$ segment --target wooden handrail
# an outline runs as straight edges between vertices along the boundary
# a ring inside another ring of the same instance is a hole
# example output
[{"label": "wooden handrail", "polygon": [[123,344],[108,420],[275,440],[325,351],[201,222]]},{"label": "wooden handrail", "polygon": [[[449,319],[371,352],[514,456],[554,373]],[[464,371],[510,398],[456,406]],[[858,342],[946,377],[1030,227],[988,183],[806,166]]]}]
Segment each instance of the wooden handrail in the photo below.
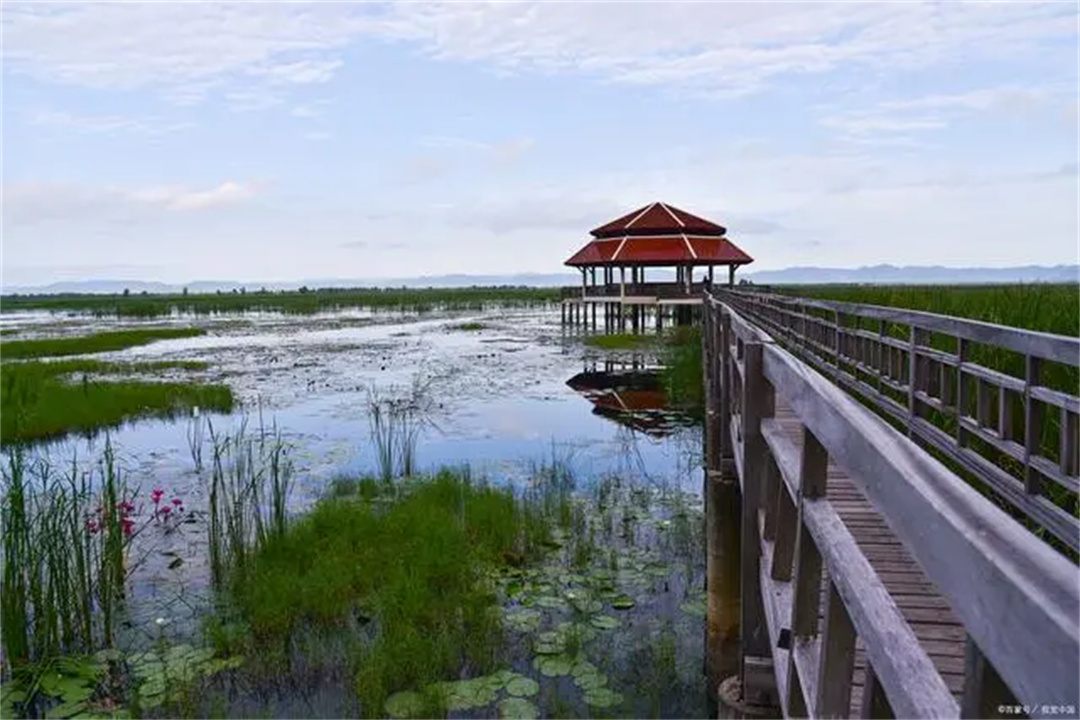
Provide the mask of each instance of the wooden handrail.
[{"label": "wooden handrail", "polygon": [[[1080,519],[1068,509],[1076,504],[1080,481],[1080,396],[1040,384],[1044,362],[1080,367],[1080,339],[901,309],[718,289],[711,300],[728,304],[748,321],[769,331],[778,342],[843,387],[867,399],[878,411],[902,425],[909,436],[936,450],[978,482],[992,489],[1002,500],[1074,553],[1080,550]],[[1022,353],[1028,359],[1024,377],[1016,377],[971,361],[972,342]],[[1059,425],[1055,458],[1042,445],[1041,426],[1046,421]],[[929,333],[946,334],[954,339],[955,353],[930,347]],[[886,333],[888,323],[908,325],[908,337],[902,340]],[[844,325],[843,320],[877,322],[878,332]],[[827,320],[811,311],[833,313]],[[1023,424],[1022,436],[1017,432],[1016,419]]]},{"label": "wooden handrail", "polygon": [[[774,667],[781,705],[786,715],[833,716],[847,714],[855,636],[862,639],[868,658],[864,708],[872,707],[880,690],[897,717],[957,717],[961,710],[825,494],[825,463],[830,460],[843,469],[883,517],[949,603],[965,627],[977,655],[986,658],[1020,702],[1033,706],[1028,715],[1039,716],[1047,704],[1076,706],[1080,691],[1080,596],[1076,566],[1025,529],[905,435],[783,347],[721,294],[706,297],[707,349],[720,355],[704,365],[721,373],[721,409],[732,418],[722,429],[744,491],[743,540],[761,549],[744,553],[744,604],[748,585],[762,598],[771,648],[777,648],[779,628],[791,627],[789,660]],[[782,400],[804,426],[802,450],[797,449],[771,418],[773,406]],[[828,577],[824,626],[817,628],[817,606],[823,567]],[[800,337],[827,346],[832,339],[825,333],[804,332]],[[755,631],[744,627],[744,654]],[[746,578],[750,560],[758,580]],[[744,623],[757,620],[744,607]]]}]

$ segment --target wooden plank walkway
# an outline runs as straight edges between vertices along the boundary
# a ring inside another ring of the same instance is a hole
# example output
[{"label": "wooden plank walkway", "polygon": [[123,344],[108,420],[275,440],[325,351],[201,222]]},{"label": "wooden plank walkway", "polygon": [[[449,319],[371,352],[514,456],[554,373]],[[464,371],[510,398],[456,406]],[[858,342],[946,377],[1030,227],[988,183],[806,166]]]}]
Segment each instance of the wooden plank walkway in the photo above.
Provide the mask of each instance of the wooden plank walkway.
[{"label": "wooden plank walkway", "polygon": [[[828,466],[827,497],[889,592],[950,690],[959,704],[964,686],[965,629],[952,611],[947,600],[942,597],[884,520],[844,471],[830,460]],[[793,443],[802,451],[804,426],[781,398],[776,398],[775,417]],[[851,717],[859,717],[865,667],[865,653],[860,639],[856,645],[855,671],[852,679]],[[823,622],[828,576],[823,572],[820,616]]]}]

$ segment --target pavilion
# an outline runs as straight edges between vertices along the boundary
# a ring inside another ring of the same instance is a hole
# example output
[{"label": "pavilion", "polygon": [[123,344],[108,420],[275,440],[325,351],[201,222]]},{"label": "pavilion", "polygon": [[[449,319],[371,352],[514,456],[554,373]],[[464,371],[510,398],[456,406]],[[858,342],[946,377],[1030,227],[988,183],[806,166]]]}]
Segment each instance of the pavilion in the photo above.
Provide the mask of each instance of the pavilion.
[{"label": "pavilion", "polygon": [[[728,266],[728,286],[733,285],[736,268],[754,260],[727,238],[725,227],[663,202],[654,202],[590,231],[592,239],[564,263],[578,269],[582,275],[581,288],[564,290],[564,312],[569,309],[571,317],[592,310],[594,325],[597,304],[603,304],[606,318],[624,317],[624,308],[629,307],[635,329],[647,306],[656,308],[658,325],[662,320],[664,306],[700,305],[705,282],[694,282],[695,268],[703,268],[701,279],[713,283],[715,266]],[[674,281],[667,272],[663,281],[647,281],[646,269],[674,268]]]}]

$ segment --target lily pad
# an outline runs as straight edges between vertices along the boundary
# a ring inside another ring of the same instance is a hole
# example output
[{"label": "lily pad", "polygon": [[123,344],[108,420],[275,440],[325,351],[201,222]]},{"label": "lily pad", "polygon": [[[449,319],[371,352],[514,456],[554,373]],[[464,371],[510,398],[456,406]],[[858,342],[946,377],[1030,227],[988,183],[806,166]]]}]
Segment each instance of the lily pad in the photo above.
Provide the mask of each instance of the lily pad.
[{"label": "lily pad", "polygon": [[571,673],[575,678],[582,675],[599,673],[599,669],[592,663],[586,660],[578,660],[572,667]]},{"label": "lily pad", "polygon": [[539,717],[539,709],[532,702],[520,697],[512,697],[500,702],[498,707],[500,718],[510,718],[526,720],[531,720]]},{"label": "lily pad", "polygon": [[564,655],[539,656],[534,659],[534,666],[540,673],[546,677],[557,677],[570,674],[574,662],[568,657]]},{"label": "lily pad", "polygon": [[551,595],[544,595],[536,598],[535,603],[538,606],[549,609],[565,609],[567,606],[566,602],[560,597]]},{"label": "lily pad", "polygon": [[529,697],[535,695],[539,692],[539,683],[532,679],[527,677],[518,677],[509,681],[506,685],[506,691],[509,695],[517,697]]},{"label": "lily pad", "polygon": [[707,608],[705,601],[701,600],[691,600],[681,604],[679,608],[683,613],[697,617],[706,618]]},{"label": "lily pad", "polygon": [[611,602],[611,607],[620,610],[625,610],[633,608],[636,604],[636,601],[631,597],[624,594],[612,599]]},{"label": "lily pad", "polygon": [[385,708],[389,716],[393,718],[410,718],[420,716],[424,711],[424,705],[422,697],[418,692],[412,691],[402,691],[392,695],[385,701]]},{"label": "lily pad", "polygon": [[588,693],[600,688],[606,685],[608,680],[606,676],[596,672],[594,673],[587,673],[574,677],[574,682],[583,692]]},{"label": "lily pad", "polygon": [[515,679],[525,677],[518,673],[508,669],[504,669],[496,672],[489,676],[488,677],[492,678],[499,688],[505,687],[508,683]]},{"label": "lily pad", "polygon": [[584,698],[586,702],[590,707],[599,708],[610,708],[623,702],[623,695],[604,687],[599,687],[585,693]]},{"label": "lily pad", "polygon": [[449,710],[467,710],[486,706],[495,700],[498,690],[501,685],[492,675],[478,678],[453,682],[440,683],[438,687]]},{"label": "lily pad", "polygon": [[594,627],[601,630],[608,630],[616,628],[621,625],[621,621],[612,616],[606,615],[601,615],[590,618],[590,624]]}]

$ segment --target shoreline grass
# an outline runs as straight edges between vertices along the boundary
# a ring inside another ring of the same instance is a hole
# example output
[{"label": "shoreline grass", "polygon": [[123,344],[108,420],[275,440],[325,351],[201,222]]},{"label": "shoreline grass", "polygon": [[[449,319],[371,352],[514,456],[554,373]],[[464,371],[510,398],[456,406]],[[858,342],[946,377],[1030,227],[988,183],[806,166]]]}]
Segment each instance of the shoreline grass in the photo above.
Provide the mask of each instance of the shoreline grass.
[{"label": "shoreline grass", "polygon": [[101,316],[154,317],[171,315],[175,312],[197,314],[234,313],[257,311],[308,314],[349,307],[380,309],[404,309],[422,311],[443,307],[451,309],[482,309],[489,304],[508,306],[540,305],[556,302],[561,298],[561,287],[490,286],[458,288],[328,288],[299,291],[153,295],[12,295],[0,297],[0,308],[5,312],[24,310],[81,311]]},{"label": "shoreline grass", "polygon": [[[441,470],[438,474],[389,483],[371,478],[337,484],[337,492],[254,553],[231,593],[257,647],[281,648],[299,633],[322,632],[331,637],[351,628],[363,640],[354,648],[355,688],[364,717],[385,717],[385,701],[394,693],[460,678],[462,673],[481,674],[494,670],[503,636],[497,593],[486,578],[495,570],[518,565],[538,555],[550,537],[546,518],[507,489],[494,488],[471,478],[467,471]],[[431,718],[443,715],[437,698],[425,698]]]},{"label": "shoreline grass", "polygon": [[[160,361],[127,365],[89,360],[67,360],[63,361],[27,361],[0,364],[0,444],[55,439],[72,432],[92,433],[133,420],[151,417],[176,417],[196,405],[209,411],[231,412],[234,400],[228,385],[191,382],[162,382],[130,379],[105,381],[92,376],[102,374],[123,375],[172,369],[194,370],[205,369],[205,364],[195,361]],[[74,374],[82,378],[74,383],[66,379]]]},{"label": "shoreline grass", "polygon": [[148,344],[158,340],[194,337],[206,334],[206,330],[201,328],[152,328],[101,332],[82,336],[18,340],[0,341],[0,359],[9,360],[88,354],[121,350],[126,348]]},{"label": "shoreline grass", "polygon": [[1035,284],[951,286],[937,285],[911,286],[865,285],[807,285],[775,286],[771,291],[785,295],[902,308],[972,319],[996,324],[1069,336],[1080,336],[1080,284]]}]

